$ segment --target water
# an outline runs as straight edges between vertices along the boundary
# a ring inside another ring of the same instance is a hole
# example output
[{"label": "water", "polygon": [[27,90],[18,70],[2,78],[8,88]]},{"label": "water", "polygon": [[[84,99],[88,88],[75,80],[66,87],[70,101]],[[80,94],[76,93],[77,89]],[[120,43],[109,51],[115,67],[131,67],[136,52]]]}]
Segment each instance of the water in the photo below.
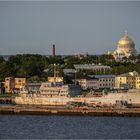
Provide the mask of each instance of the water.
[{"label": "water", "polygon": [[140,137],[140,118],[126,117],[104,117],[82,116],[56,116],[34,115],[0,115],[0,139],[8,138],[11,139],[23,138],[26,139],[32,138],[33,139],[37,138],[38,139],[45,138],[52,139],[50,138],[61,139],[88,139],[93,138],[95,139],[100,138],[104,139],[105,138],[110,139],[114,138],[121,139],[123,138],[128,139],[136,138],[139,139]]},{"label": "water", "polygon": [[12,104],[1,104],[0,102],[0,107],[3,106],[15,106]]}]

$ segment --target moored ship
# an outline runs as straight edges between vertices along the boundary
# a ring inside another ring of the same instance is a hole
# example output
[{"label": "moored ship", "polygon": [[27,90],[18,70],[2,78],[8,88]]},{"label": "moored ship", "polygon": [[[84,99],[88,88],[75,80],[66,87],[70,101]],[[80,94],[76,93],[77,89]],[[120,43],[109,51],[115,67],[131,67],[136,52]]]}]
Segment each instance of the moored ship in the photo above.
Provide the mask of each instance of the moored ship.
[{"label": "moored ship", "polygon": [[121,101],[134,106],[140,106],[140,91],[138,90],[130,90],[126,92],[122,92],[108,93],[104,94],[100,97],[91,96],[87,97],[85,97],[81,96],[81,90],[79,86],[77,85],[53,85],[53,83],[48,83],[42,83],[41,87],[40,88],[40,92],[35,94],[30,94],[24,91],[23,93],[23,90],[20,94],[20,96],[15,98],[14,101],[16,104],[33,105],[48,105],[61,106],[65,106],[69,104],[70,103],[83,103],[92,106],[98,106],[98,105],[102,106],[106,105],[107,106],[113,106],[117,104],[117,103]]},{"label": "moored ship", "polygon": [[94,97],[88,98],[87,103],[92,104],[92,103],[94,104],[96,102],[98,104],[110,106],[115,105],[119,102],[127,102],[125,103],[130,104],[134,107],[140,107],[140,90],[138,90],[132,89],[134,90],[129,90],[126,92],[123,91],[119,92],[110,93],[104,94],[100,97]]},{"label": "moored ship", "polygon": [[65,105],[69,102],[72,101],[73,98],[81,95],[81,87],[78,85],[67,85],[61,84],[54,82],[56,83],[48,82],[44,82],[46,83],[42,83],[38,93],[33,94],[27,93],[29,92],[24,89],[22,91],[21,89],[20,96],[15,98],[14,101],[16,104],[20,104],[37,105]]}]

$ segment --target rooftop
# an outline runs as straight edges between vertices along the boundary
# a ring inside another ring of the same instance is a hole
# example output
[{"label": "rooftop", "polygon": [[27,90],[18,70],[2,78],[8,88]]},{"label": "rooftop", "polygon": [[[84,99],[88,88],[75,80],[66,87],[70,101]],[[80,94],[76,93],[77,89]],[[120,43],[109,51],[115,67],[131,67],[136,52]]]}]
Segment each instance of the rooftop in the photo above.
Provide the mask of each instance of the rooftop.
[{"label": "rooftop", "polygon": [[92,77],[99,78],[115,78],[117,76],[115,75],[91,75],[91,77],[94,76]]}]

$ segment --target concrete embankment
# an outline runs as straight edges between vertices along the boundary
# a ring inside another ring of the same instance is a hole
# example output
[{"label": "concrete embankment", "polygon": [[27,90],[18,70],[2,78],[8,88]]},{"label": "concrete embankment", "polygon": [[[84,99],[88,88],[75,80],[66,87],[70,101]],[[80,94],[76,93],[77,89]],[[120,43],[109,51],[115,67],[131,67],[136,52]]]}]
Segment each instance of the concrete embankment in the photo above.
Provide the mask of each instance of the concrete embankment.
[{"label": "concrete embankment", "polygon": [[120,109],[100,108],[89,109],[75,108],[70,109],[64,108],[58,108],[52,107],[54,108],[44,107],[40,107],[18,106],[1,106],[0,109],[0,114],[20,114],[37,115],[83,115],[100,116],[123,116],[136,117],[140,117],[140,108],[130,108]]}]

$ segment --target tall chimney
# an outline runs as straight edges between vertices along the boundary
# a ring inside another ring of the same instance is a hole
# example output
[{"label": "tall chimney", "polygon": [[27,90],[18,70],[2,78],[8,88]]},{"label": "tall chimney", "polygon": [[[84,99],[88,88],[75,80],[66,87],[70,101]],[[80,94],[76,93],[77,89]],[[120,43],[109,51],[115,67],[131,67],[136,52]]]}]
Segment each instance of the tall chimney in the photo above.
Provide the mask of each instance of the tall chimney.
[{"label": "tall chimney", "polygon": [[52,53],[53,57],[55,57],[55,44],[53,44]]}]

